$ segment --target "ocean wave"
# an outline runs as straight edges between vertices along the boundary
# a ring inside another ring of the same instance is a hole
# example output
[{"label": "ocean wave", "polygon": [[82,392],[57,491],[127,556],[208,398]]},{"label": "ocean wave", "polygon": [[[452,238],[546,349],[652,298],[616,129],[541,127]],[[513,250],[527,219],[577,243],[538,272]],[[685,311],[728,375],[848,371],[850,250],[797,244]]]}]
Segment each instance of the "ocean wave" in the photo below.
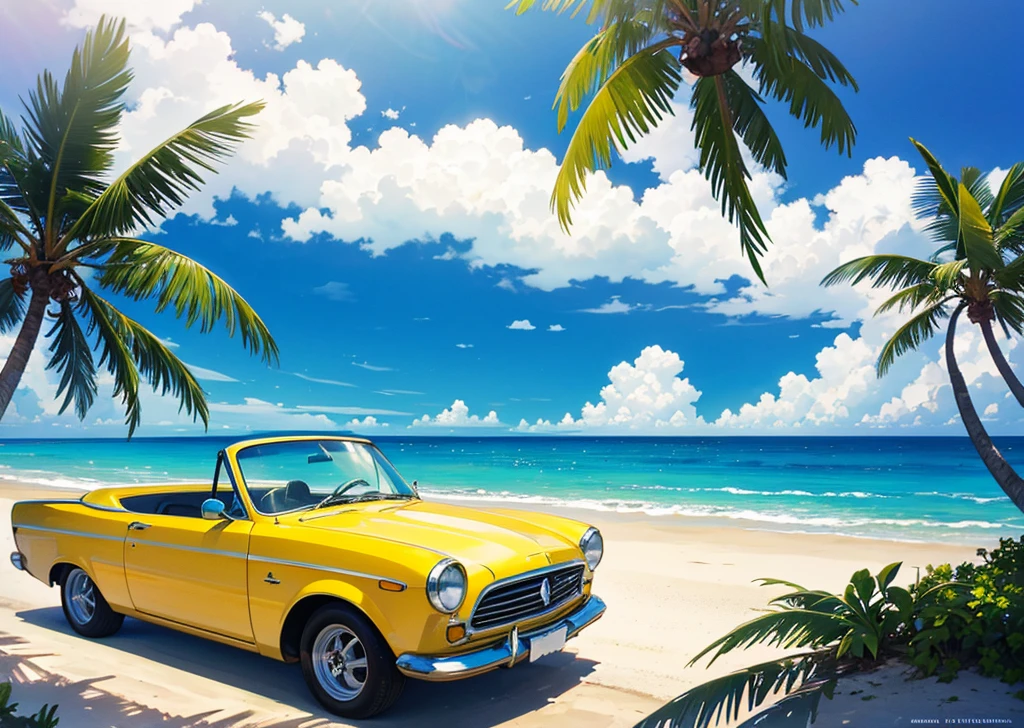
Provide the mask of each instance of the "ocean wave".
[{"label": "ocean wave", "polygon": [[951,499],[968,501],[980,504],[984,504],[993,502],[1006,501],[1006,496],[984,497],[966,493],[945,493],[933,491],[927,492],[915,492],[914,495],[924,497],[941,497]]},{"label": "ocean wave", "polygon": [[970,529],[990,530],[1018,528],[1014,524],[976,520],[943,521],[920,518],[882,518],[837,516],[802,516],[784,512],[772,512],[713,505],[673,504],[657,504],[644,501],[617,499],[574,499],[540,495],[518,495],[507,492],[492,493],[482,489],[441,489],[420,487],[422,494],[444,500],[465,500],[492,503],[508,502],[524,505],[537,505],[652,516],[679,516],[699,518],[713,518],[768,523],[776,525],[816,527],[830,530],[848,528],[881,528],[890,533],[894,527],[929,530],[948,529],[959,531]]},{"label": "ocean wave", "polygon": [[820,498],[850,498],[865,499],[872,498],[883,499],[900,498],[897,496],[855,491],[813,493],[809,491],[788,489],[782,490],[753,490],[729,486],[717,488],[630,484],[629,489],[637,490],[671,491],[693,493],[725,493],[733,495],[773,497],[784,496]]}]

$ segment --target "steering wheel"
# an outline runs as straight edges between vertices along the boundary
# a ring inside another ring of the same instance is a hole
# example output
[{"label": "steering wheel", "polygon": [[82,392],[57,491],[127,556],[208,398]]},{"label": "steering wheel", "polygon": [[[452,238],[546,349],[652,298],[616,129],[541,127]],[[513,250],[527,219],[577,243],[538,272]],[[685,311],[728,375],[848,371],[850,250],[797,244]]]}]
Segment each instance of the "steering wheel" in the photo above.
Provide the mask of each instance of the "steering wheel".
[{"label": "steering wheel", "polygon": [[364,485],[372,489],[373,487],[369,482],[362,478],[355,478],[339,485],[333,492],[330,497],[333,497],[342,494],[359,485]]}]

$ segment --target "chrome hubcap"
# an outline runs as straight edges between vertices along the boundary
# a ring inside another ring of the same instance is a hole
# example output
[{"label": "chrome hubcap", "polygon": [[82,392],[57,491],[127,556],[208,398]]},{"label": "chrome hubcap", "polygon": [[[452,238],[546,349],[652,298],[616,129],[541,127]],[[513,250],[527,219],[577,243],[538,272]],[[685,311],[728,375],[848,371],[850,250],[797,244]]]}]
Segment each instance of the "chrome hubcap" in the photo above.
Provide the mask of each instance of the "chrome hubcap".
[{"label": "chrome hubcap", "polygon": [[315,640],[312,650],[312,662],[318,682],[332,698],[344,702],[351,701],[361,694],[367,679],[367,660],[364,648],[360,641],[350,629],[341,625],[330,625],[322,630]]},{"label": "chrome hubcap", "polygon": [[79,625],[86,625],[94,615],[96,606],[96,594],[93,582],[85,572],[77,568],[68,578],[66,589],[68,610],[75,623]]}]

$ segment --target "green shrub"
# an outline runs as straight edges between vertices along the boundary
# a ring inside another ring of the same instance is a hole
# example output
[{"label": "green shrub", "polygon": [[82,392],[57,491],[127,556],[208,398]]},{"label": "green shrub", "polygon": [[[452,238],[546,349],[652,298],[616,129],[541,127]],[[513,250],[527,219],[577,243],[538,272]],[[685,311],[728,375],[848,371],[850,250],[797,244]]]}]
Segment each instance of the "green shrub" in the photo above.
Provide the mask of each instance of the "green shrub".
[{"label": "green shrub", "polygon": [[55,728],[59,722],[59,718],[54,717],[58,706],[51,706],[45,705],[33,716],[18,716],[14,715],[19,704],[10,702],[12,690],[11,682],[0,683],[0,728]]},{"label": "green shrub", "polygon": [[913,589],[920,593],[944,582],[963,584],[965,588],[940,590],[938,598],[918,615],[915,625],[918,633],[911,639],[908,657],[925,675],[939,675],[941,680],[951,680],[963,667],[976,666],[983,675],[996,677],[1011,684],[1024,680],[1024,535],[1019,540],[1002,539],[998,548],[991,551],[979,548],[978,555],[984,561],[979,565],[965,563],[955,568],[948,564],[927,568],[926,574]]}]

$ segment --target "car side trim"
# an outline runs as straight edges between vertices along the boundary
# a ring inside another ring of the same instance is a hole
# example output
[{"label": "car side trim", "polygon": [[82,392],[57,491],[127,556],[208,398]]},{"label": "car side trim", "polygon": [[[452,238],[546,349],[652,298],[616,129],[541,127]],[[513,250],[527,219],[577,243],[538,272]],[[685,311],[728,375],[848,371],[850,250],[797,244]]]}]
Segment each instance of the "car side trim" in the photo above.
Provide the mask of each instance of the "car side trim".
[{"label": "car side trim", "polygon": [[237,552],[222,550],[212,549],[155,541],[151,541],[144,538],[133,536],[126,536],[131,542],[144,546],[153,546],[157,547],[203,554],[245,559],[247,554]]},{"label": "car side trim", "polygon": [[305,562],[300,562],[260,556],[254,556],[250,554],[248,560],[264,563],[301,568],[305,568],[359,578],[363,578],[375,581],[388,581],[402,586],[404,591],[409,586],[403,582],[388,576],[377,575],[343,569]]},{"label": "car side trim", "polygon": [[60,529],[23,524],[13,524],[13,527],[19,530],[32,531],[84,537],[121,542],[124,540],[125,536],[113,536],[66,529]]}]

